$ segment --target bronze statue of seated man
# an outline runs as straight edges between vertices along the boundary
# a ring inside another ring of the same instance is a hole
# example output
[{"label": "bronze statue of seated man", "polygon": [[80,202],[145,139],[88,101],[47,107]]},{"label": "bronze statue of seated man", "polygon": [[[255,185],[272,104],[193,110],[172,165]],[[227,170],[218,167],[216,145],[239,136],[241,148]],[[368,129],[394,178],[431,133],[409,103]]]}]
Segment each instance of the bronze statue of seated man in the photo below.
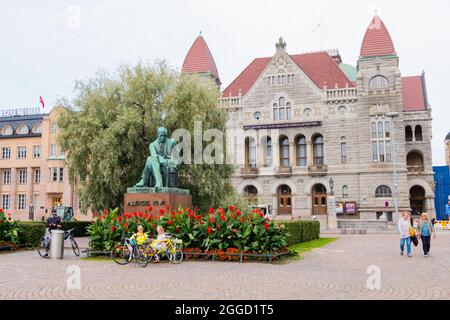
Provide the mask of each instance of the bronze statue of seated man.
[{"label": "bronze statue of seated man", "polygon": [[[134,187],[153,187],[157,188],[168,187],[167,182],[167,175],[172,172],[177,172],[179,165],[177,161],[172,158],[172,151],[176,144],[175,140],[168,138],[168,132],[166,128],[160,127],[157,131],[157,139],[149,145],[149,154],[143,171],[141,180]],[[163,173],[166,178],[164,183],[163,179]],[[151,180],[154,180],[154,186],[152,185]]]}]

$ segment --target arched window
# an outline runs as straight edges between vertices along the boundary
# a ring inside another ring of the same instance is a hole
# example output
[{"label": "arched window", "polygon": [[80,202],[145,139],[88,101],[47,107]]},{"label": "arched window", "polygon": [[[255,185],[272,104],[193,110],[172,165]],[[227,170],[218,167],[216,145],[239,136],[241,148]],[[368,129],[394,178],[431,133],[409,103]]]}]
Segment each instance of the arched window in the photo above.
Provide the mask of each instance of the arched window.
[{"label": "arched window", "polygon": [[405,137],[406,141],[412,141],[413,139],[413,135],[411,126],[406,126],[405,129]]},{"label": "arched window", "polygon": [[347,185],[344,185],[342,188],[342,194],[343,198],[348,198],[349,196],[349,189]]},{"label": "arched window", "polygon": [[267,167],[272,167],[273,165],[273,152],[272,141],[271,137],[267,137],[263,139],[264,153],[264,165]]},{"label": "arched window", "polygon": [[387,186],[386,185],[382,185],[377,188],[375,192],[375,197],[378,198],[390,198],[392,197],[392,193],[391,189]]},{"label": "arched window", "polygon": [[32,133],[37,134],[43,133],[42,132],[42,124],[38,123],[40,124],[35,124],[37,125],[33,126],[32,131]]},{"label": "arched window", "polygon": [[372,90],[386,89],[389,88],[389,82],[387,78],[383,76],[379,75],[378,75],[374,77],[369,81],[369,89]]},{"label": "arched window", "polygon": [[24,124],[23,124],[19,126],[16,131],[18,133],[16,134],[25,135],[29,133],[29,128]]},{"label": "arched window", "polygon": [[423,141],[422,131],[422,127],[419,125],[418,124],[415,128],[415,140],[418,141]]},{"label": "arched window", "polygon": [[323,165],[324,163],[324,141],[322,136],[320,135],[318,135],[313,138],[313,151],[314,161],[314,165]]},{"label": "arched window", "polygon": [[378,138],[384,138],[384,135],[383,124],[384,123],[380,122],[378,124]]},{"label": "arched window", "polygon": [[273,120],[277,121],[278,119],[279,121],[278,106],[275,102],[273,105]]},{"label": "arched window", "polygon": [[291,103],[287,102],[289,103],[286,103],[286,120],[291,120]]},{"label": "arched window", "polygon": [[386,138],[390,138],[391,136],[391,132],[390,123],[391,122],[387,121],[385,123],[385,136]]},{"label": "arched window", "polygon": [[289,148],[289,141],[287,137],[281,137],[280,140],[280,165],[283,167],[288,167],[290,163],[290,159],[289,154],[290,153]]},{"label": "arched window", "polygon": [[372,138],[375,139],[377,138],[377,126],[375,122],[372,122],[371,126],[371,130]]},{"label": "arched window", "polygon": [[249,185],[244,188],[244,195],[248,202],[255,204],[257,203],[257,200],[258,192],[255,186],[251,185]]},{"label": "arched window", "polygon": [[246,143],[246,152],[245,156],[246,160],[246,163],[245,163],[247,167],[256,167],[256,143],[254,139],[250,137],[249,136],[246,140],[245,145]]},{"label": "arched window", "polygon": [[407,166],[408,172],[415,173],[419,173],[424,171],[424,162],[423,157],[421,153],[417,151],[412,151],[407,154]]},{"label": "arched window", "polygon": [[7,125],[3,127],[1,131],[1,134],[5,136],[8,136],[13,134],[13,128],[9,125]]},{"label": "arched window", "polygon": [[280,107],[284,107],[285,105],[285,98],[284,97],[280,97],[279,100],[279,105]]},{"label": "arched window", "polygon": [[305,136],[301,136],[297,138],[296,148],[297,166],[302,167],[306,167],[307,165],[307,145]]}]

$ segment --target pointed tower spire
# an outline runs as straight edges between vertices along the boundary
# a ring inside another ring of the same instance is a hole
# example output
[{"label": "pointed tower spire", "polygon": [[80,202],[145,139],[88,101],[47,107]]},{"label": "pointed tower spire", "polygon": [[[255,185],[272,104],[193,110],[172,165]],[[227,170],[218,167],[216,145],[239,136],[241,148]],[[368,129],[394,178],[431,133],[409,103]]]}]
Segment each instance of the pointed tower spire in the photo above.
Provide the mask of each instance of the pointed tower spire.
[{"label": "pointed tower spire", "polygon": [[366,31],[362,44],[361,48],[360,57],[373,57],[391,55],[396,55],[394,45],[391,37],[385,25],[378,15],[376,12],[375,15]]},{"label": "pointed tower spire", "polygon": [[196,39],[188,52],[183,63],[182,70],[183,73],[192,74],[196,74],[205,75],[210,77],[216,81],[220,87],[220,80],[217,68],[213,57],[206,42],[203,38],[201,30],[199,35]]}]

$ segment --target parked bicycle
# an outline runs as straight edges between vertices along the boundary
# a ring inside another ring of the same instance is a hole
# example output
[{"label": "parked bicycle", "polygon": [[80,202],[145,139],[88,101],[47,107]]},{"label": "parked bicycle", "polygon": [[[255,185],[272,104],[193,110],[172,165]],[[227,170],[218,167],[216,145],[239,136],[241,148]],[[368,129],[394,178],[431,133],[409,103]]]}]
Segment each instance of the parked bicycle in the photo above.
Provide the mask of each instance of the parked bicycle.
[{"label": "parked bicycle", "polygon": [[[51,234],[49,228],[46,228],[46,231],[44,236],[39,240],[38,245],[38,253],[41,257],[46,258],[48,258],[51,244]],[[72,249],[74,253],[77,257],[80,256],[80,250],[78,245],[75,239],[74,240],[74,235],[73,231],[77,228],[75,228],[65,231],[64,236],[64,240],[70,240]]]},{"label": "parked bicycle", "polygon": [[143,248],[148,261],[149,263],[157,254],[160,258],[165,254],[169,258],[170,263],[177,264],[181,263],[183,259],[183,253],[181,247],[183,241],[175,238],[170,234],[166,234],[170,237],[163,240],[153,240],[150,242],[142,245]]},{"label": "parked bicycle", "polygon": [[136,242],[131,240],[130,238],[126,238],[123,233],[121,238],[124,244],[113,247],[111,251],[111,257],[113,261],[120,265],[125,265],[129,263],[134,259],[138,264],[139,266],[144,267],[148,266],[149,261],[146,254],[144,247],[136,244]]}]

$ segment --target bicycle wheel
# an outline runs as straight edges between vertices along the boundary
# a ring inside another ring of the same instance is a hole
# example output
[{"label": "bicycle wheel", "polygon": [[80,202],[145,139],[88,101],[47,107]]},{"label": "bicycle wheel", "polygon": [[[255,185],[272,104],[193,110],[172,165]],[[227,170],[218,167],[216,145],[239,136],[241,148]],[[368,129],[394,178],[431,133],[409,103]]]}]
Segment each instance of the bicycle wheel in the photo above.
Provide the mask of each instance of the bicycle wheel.
[{"label": "bicycle wheel", "polygon": [[135,250],[135,258],[138,265],[142,267],[146,267],[148,265],[149,261],[147,256],[145,247],[141,246],[137,246]]},{"label": "bicycle wheel", "polygon": [[38,249],[37,247],[38,253],[39,255],[44,258],[48,258],[49,257],[48,255],[50,247],[50,243],[47,244],[45,240],[45,237],[43,237],[39,240],[38,245]]},{"label": "bicycle wheel", "polygon": [[78,245],[76,241],[74,240],[76,239],[71,239],[71,244],[73,251],[78,258],[80,255],[80,250]]},{"label": "bicycle wheel", "polygon": [[143,244],[145,245],[141,245],[144,254],[148,262],[152,262],[151,261],[154,257],[155,252],[154,251],[153,247],[149,244]]},{"label": "bicycle wheel", "polygon": [[130,251],[127,246],[123,245],[119,246],[115,246],[111,251],[111,257],[113,261],[120,265],[125,265],[129,263],[133,254]]},{"label": "bicycle wheel", "polygon": [[183,258],[183,254],[182,250],[178,248],[174,248],[173,250],[169,250],[169,261],[174,264],[178,264],[182,262]]}]

